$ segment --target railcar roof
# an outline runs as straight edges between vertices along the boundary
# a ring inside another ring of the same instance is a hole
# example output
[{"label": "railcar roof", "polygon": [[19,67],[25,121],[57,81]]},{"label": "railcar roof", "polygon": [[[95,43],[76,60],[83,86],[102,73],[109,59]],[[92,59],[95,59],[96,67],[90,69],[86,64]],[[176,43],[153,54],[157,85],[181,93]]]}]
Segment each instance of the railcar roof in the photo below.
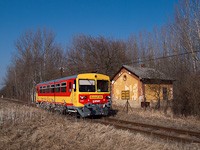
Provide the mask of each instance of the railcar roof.
[{"label": "railcar roof", "polygon": [[[60,78],[53,80],[46,81],[38,83],[37,85],[44,84],[52,83],[53,82],[57,82],[61,80],[66,80],[76,78],[79,76],[77,75],[81,75],[94,74],[98,74],[96,75],[100,74],[98,75],[103,75],[105,74],[95,73],[83,73],[79,74],[66,77]],[[105,76],[107,76],[106,74]]]},{"label": "railcar roof", "polygon": [[53,80],[45,81],[37,84],[37,85],[50,83],[51,82],[57,82],[61,80],[66,80],[75,78],[79,75],[75,75],[71,76],[60,78]]}]

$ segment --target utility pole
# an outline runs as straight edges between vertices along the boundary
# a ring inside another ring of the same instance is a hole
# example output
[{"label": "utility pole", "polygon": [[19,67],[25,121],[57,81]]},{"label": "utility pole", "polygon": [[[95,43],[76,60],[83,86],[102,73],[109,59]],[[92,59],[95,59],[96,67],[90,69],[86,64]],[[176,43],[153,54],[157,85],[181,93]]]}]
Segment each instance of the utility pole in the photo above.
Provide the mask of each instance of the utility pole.
[{"label": "utility pole", "polygon": [[62,79],[63,76],[64,68],[62,67],[60,67],[59,69],[60,71],[60,75]]}]

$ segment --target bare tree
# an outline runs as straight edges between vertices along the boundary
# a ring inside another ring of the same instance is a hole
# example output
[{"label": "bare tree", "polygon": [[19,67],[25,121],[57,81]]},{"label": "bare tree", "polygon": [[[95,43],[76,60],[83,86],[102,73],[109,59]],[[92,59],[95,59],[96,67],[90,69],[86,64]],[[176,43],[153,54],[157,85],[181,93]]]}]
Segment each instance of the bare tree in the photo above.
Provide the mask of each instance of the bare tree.
[{"label": "bare tree", "polygon": [[196,72],[199,70],[199,53],[196,52],[199,51],[199,46],[200,46],[199,42],[200,40],[199,36],[200,26],[199,27],[200,19],[200,4],[199,0],[182,0],[184,1],[179,1],[179,2],[176,9],[175,20],[175,24],[171,27],[173,27],[173,31],[176,32],[176,37],[177,39],[180,43],[179,51],[191,53],[191,55],[189,56],[185,55],[185,57],[186,61],[191,62],[191,64],[193,67],[193,71]]},{"label": "bare tree", "polygon": [[64,61],[63,51],[61,47],[55,42],[55,37],[52,31],[47,31],[45,28],[42,32],[39,28],[37,31],[28,31],[21,35],[21,37],[17,40],[15,44],[16,48],[16,53],[13,57],[12,67],[9,67],[7,74],[8,75],[5,81],[6,85],[6,88],[8,92],[7,96],[13,97],[29,101],[33,93],[35,88],[35,84],[43,81],[51,79],[59,75],[59,67],[63,65]]},{"label": "bare tree", "polygon": [[114,40],[108,39],[105,38],[100,36],[101,37],[94,38],[90,36],[81,35],[76,37],[75,36],[72,46],[68,49],[67,54],[67,67],[69,71],[71,71],[72,74],[76,73],[87,72],[95,72],[107,74],[111,76],[120,68],[127,59],[126,49],[126,45],[125,42],[121,41]]}]

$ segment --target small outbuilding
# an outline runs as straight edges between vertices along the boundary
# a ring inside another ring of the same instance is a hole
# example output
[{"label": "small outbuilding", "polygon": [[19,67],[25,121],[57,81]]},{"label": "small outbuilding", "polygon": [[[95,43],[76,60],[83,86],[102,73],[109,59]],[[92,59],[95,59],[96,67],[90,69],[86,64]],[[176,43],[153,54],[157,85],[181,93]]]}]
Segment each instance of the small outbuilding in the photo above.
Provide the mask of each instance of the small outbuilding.
[{"label": "small outbuilding", "polygon": [[121,68],[115,75],[111,80],[112,80],[112,86],[111,84],[112,92],[112,97],[113,103],[118,104],[124,105],[125,104],[124,97],[124,92],[128,92],[128,94],[129,102],[132,107],[136,107],[147,106],[154,107],[154,106],[159,103],[156,102],[160,101],[161,106],[164,101],[168,101],[173,99],[173,82],[174,80],[168,77],[164,74],[157,70],[152,68],[140,67],[134,67],[126,65],[123,65]]}]

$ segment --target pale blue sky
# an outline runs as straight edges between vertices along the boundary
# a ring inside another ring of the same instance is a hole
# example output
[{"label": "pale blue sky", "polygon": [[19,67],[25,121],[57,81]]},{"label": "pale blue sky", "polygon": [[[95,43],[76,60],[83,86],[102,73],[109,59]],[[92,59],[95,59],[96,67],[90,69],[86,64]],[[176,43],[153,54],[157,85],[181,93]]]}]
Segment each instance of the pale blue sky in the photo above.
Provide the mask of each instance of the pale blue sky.
[{"label": "pale blue sky", "polygon": [[38,28],[46,28],[55,32],[56,34],[56,41],[60,43],[65,47],[71,43],[72,37],[79,34],[83,34],[95,36],[101,35],[107,37],[111,37],[117,39],[126,39],[133,33],[137,33],[144,30],[151,31],[155,26],[160,27],[168,22],[169,18],[173,18],[174,6],[178,0],[0,0],[0,84],[3,84],[3,78],[6,74],[6,68],[11,62],[13,53],[15,53],[15,49],[14,44],[21,34],[28,30],[35,30]]}]

